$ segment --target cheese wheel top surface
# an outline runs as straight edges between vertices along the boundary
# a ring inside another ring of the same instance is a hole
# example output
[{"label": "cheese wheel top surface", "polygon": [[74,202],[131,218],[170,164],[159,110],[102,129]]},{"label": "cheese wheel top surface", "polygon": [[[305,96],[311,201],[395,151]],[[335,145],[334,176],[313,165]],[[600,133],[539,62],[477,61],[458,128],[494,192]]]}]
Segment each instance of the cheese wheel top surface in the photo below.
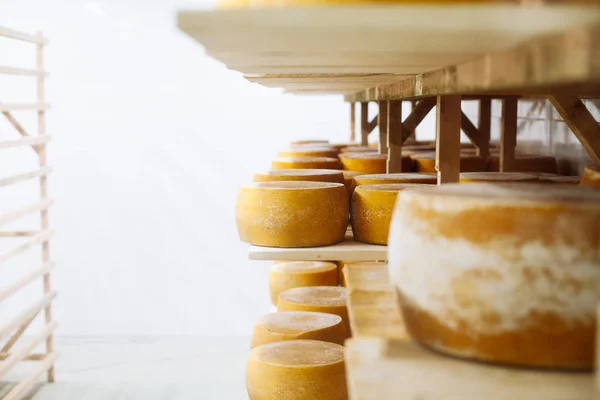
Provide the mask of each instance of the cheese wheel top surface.
[{"label": "cheese wheel top surface", "polygon": [[285,169],[281,170],[270,170],[264,173],[256,173],[254,176],[254,181],[267,181],[276,178],[281,178],[281,180],[285,180],[285,178],[291,178],[294,180],[302,180],[300,178],[306,177],[311,178],[317,178],[337,180],[341,180],[344,176],[341,170],[313,169]]},{"label": "cheese wheel top surface", "polygon": [[286,261],[282,262],[279,262],[271,266],[271,271],[276,272],[284,273],[295,274],[318,273],[337,269],[337,265],[333,263],[329,262],[311,261]]},{"label": "cheese wheel top surface", "polygon": [[391,173],[389,174],[364,174],[355,176],[354,179],[358,185],[366,184],[391,183],[426,183],[437,184],[437,178],[436,174],[428,173]]},{"label": "cheese wheel top surface", "polygon": [[273,333],[292,334],[307,332],[334,326],[343,320],[339,315],[318,312],[296,311],[283,312],[277,312],[268,314],[260,318],[257,323],[268,331]]},{"label": "cheese wheel top surface", "polygon": [[351,153],[344,153],[340,155],[340,158],[351,159],[370,159],[387,160],[387,155],[385,154],[381,154],[374,152],[355,153],[349,152]]},{"label": "cheese wheel top surface", "polygon": [[500,181],[498,182],[507,181],[534,181],[538,180],[538,176],[536,174],[532,174],[513,172],[467,172],[465,173],[461,173],[460,176],[461,181],[465,180],[472,181]]},{"label": "cheese wheel top surface", "polygon": [[276,182],[255,182],[243,185],[243,188],[248,188],[280,190],[295,190],[299,189],[306,190],[315,190],[332,189],[340,187],[344,188],[345,186],[339,183],[320,182],[304,181],[278,181]]},{"label": "cheese wheel top surface", "polygon": [[283,162],[293,162],[297,163],[308,162],[337,162],[338,160],[334,158],[328,157],[279,157],[274,160],[274,161]]},{"label": "cheese wheel top surface", "polygon": [[349,146],[351,147],[346,147],[341,149],[341,153],[348,153],[355,152],[353,153],[368,152],[366,153],[374,152],[374,148],[367,146]]},{"label": "cheese wheel top surface", "polygon": [[317,286],[313,287],[302,287],[289,289],[279,294],[280,298],[289,303],[314,305],[317,306],[346,306],[347,293],[345,288],[332,286]]},{"label": "cheese wheel top surface", "polygon": [[402,191],[406,189],[413,189],[430,186],[426,184],[412,184],[408,183],[404,184],[395,184],[389,183],[391,184],[382,184],[362,185],[356,187],[355,192],[373,191],[380,192],[397,192]]},{"label": "cheese wheel top surface", "polygon": [[290,341],[276,342],[262,345],[254,348],[250,353],[250,357],[262,363],[287,367],[304,367],[328,365],[343,362],[344,358],[344,347],[335,343],[313,340],[288,340]]},{"label": "cheese wheel top surface", "polygon": [[364,175],[364,172],[345,170],[340,171],[343,173],[345,179],[351,179],[355,177],[360,175]]},{"label": "cheese wheel top surface", "polygon": [[307,140],[299,140],[293,141],[290,143],[292,146],[297,145],[316,144],[323,144],[325,145],[329,143],[330,142],[328,140],[310,139]]}]

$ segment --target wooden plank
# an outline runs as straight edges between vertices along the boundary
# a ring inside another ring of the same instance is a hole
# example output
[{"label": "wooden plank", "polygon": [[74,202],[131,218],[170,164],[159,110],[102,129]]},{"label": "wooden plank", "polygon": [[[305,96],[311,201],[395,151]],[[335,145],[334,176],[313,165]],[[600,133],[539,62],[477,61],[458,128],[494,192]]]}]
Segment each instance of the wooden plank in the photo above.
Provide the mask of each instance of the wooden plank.
[{"label": "wooden plank", "polygon": [[369,125],[368,107],[368,103],[364,102],[363,102],[360,109],[361,111],[361,145],[365,146],[368,145],[368,136],[370,132]]},{"label": "wooden plank", "polygon": [[52,167],[45,167],[37,170],[24,173],[5,178],[0,179],[0,187],[5,187],[17,183],[40,177],[49,175],[52,171]]},{"label": "wooden plank", "polygon": [[49,76],[48,72],[43,71],[39,72],[39,71],[35,69],[19,68],[7,66],[0,66],[0,74],[10,75],[31,76],[37,76],[41,74],[46,77]]},{"label": "wooden plank", "polygon": [[52,229],[47,229],[40,232],[34,236],[23,242],[5,251],[0,253],[0,265],[15,256],[22,253],[27,250],[36,245],[44,243],[48,241],[53,234]]},{"label": "wooden plank", "polygon": [[0,237],[26,237],[33,236],[39,233],[39,231],[13,231],[11,232],[0,232]]},{"label": "wooden plank", "polygon": [[[437,103],[437,99],[435,97],[431,97],[420,100],[406,119],[403,124],[403,130],[410,136],[411,132],[414,132],[416,128],[423,120],[429,113]],[[408,139],[407,136],[404,140]]]},{"label": "wooden plank", "polygon": [[45,110],[50,108],[50,105],[46,103],[0,103],[0,112],[9,111],[40,110]]},{"label": "wooden plank", "polygon": [[15,351],[10,354],[10,356],[0,363],[0,379],[13,367],[27,356],[40,342],[48,337],[57,327],[58,323],[54,321],[44,326],[42,330],[34,336],[29,339]]},{"label": "wooden plank", "polygon": [[396,101],[388,101],[388,125],[387,123],[388,131],[387,137],[388,143],[388,150],[387,173],[398,173],[402,172],[402,146],[405,135],[402,122],[402,101]]},{"label": "wooden plank", "polygon": [[46,45],[49,43],[47,39],[42,38],[40,42],[40,37],[35,34],[31,34],[24,32],[4,27],[0,27],[0,37],[5,37],[33,43],[41,44]]},{"label": "wooden plank", "polygon": [[[34,353],[24,357],[22,361],[39,361],[44,359],[46,355],[44,352],[44,354],[38,353]],[[10,354],[8,354],[0,353],[0,360],[6,360],[9,356],[10,358]]]},{"label": "wooden plank", "polygon": [[500,161],[500,172],[513,172],[515,169],[515,152],[517,141],[517,123],[518,101],[515,97],[502,100],[501,138]]},{"label": "wooden plank", "polygon": [[438,184],[453,183],[459,182],[460,166],[460,140],[461,118],[461,96],[439,96],[437,99],[437,124],[436,147],[436,169],[438,172]]},{"label": "wooden plank", "polygon": [[583,102],[577,96],[561,95],[550,96],[550,100],[567,125],[579,140],[590,156],[596,163],[600,164],[600,125],[589,111]]},{"label": "wooden plank", "polygon": [[350,136],[350,141],[353,142],[356,140],[356,107],[355,103],[350,103],[350,127],[351,131]]},{"label": "wooden plank", "polygon": [[388,113],[389,105],[387,101],[378,102],[379,106],[378,120],[379,130],[379,145],[378,150],[380,154],[388,154],[387,137],[388,133],[388,129],[387,125],[388,121]]},{"label": "wooden plank", "polygon": [[[470,141],[472,142],[479,150],[480,146],[484,146],[485,139],[480,133],[478,129],[471,121],[467,115],[463,112],[461,112],[461,129],[465,134]],[[489,141],[488,144],[489,147]]]},{"label": "wooden plank", "polygon": [[0,226],[10,223],[35,212],[38,212],[49,207],[53,204],[53,199],[46,199],[37,203],[21,208],[21,209],[3,214],[0,214]]},{"label": "wooden plank", "polygon": [[49,353],[36,367],[34,371],[31,376],[15,385],[12,389],[2,400],[21,400],[30,392],[37,381],[40,375],[54,367],[54,364],[58,357],[59,357],[57,353]]},{"label": "wooden plank", "polygon": [[0,141],[0,149],[4,149],[25,146],[41,146],[49,142],[51,137],[47,135],[32,137],[25,137],[15,140],[4,141]]},{"label": "wooden plank", "polygon": [[17,316],[8,322],[4,326],[0,326],[0,340],[2,340],[15,330],[21,325],[34,317],[45,307],[52,302],[52,301],[56,296],[56,292],[50,292],[31,306],[26,309]]},{"label": "wooden plank", "polygon": [[13,284],[12,285],[2,289],[0,289],[0,303],[17,292],[21,289],[29,284],[35,280],[42,277],[47,273],[54,267],[54,263],[50,261],[46,263],[40,268],[30,273]]},{"label": "wooden plank", "polygon": [[489,155],[489,144],[491,137],[491,98],[483,98],[479,100],[479,114],[478,127],[479,133],[481,137],[480,145],[477,150],[477,154],[482,157],[487,158]]},{"label": "wooden plank", "polygon": [[[30,136],[27,132],[17,120],[11,113],[7,111],[3,111],[2,113],[11,124],[17,131],[21,136],[26,137],[30,137]],[[35,150],[38,154],[41,146],[33,146],[34,152]]]}]

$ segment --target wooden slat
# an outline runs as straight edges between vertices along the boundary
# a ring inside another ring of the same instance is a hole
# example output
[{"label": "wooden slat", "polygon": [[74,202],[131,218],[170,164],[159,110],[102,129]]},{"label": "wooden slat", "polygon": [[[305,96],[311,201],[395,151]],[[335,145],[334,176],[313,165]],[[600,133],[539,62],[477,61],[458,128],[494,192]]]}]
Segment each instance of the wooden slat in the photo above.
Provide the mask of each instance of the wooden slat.
[{"label": "wooden slat", "polygon": [[439,96],[437,100],[437,124],[436,147],[436,169],[438,172],[438,184],[455,183],[459,181],[460,169],[460,140],[461,118],[461,96]]},{"label": "wooden slat", "polygon": [[41,299],[31,306],[26,309],[22,312],[16,317],[9,321],[6,325],[0,326],[0,340],[2,340],[21,325],[38,314],[42,309],[52,302],[52,301],[56,296],[56,292],[50,292]]},{"label": "wooden slat", "polygon": [[361,125],[361,145],[365,146],[368,145],[368,136],[370,132],[369,127],[368,104],[368,103],[363,102],[360,107]]},{"label": "wooden slat", "polygon": [[0,103],[0,111],[12,111],[35,110],[45,110],[50,108],[50,105],[46,103]]},{"label": "wooden slat", "polygon": [[513,172],[515,169],[515,152],[517,141],[517,124],[518,102],[517,98],[507,98],[502,101],[501,135],[500,164],[500,172]]},{"label": "wooden slat", "polygon": [[350,137],[350,141],[353,142],[356,140],[356,104],[354,103],[350,103],[350,126],[351,132]]},{"label": "wooden slat", "polygon": [[479,156],[486,158],[489,156],[489,144],[491,136],[491,99],[487,98],[483,98],[479,100],[479,113],[478,128],[481,139],[480,145],[477,151]]},{"label": "wooden slat", "polygon": [[47,229],[40,232],[34,236],[16,246],[10,248],[4,252],[0,253],[0,264],[23,252],[36,245],[45,243],[49,240],[53,233],[53,229]]},{"label": "wooden slat", "polygon": [[30,136],[15,140],[5,141],[0,141],[0,149],[4,149],[25,146],[39,146],[49,142],[51,137],[46,135],[38,136],[34,137]]},{"label": "wooden slat", "polygon": [[388,132],[387,136],[388,144],[388,152],[387,173],[397,173],[402,172],[402,144],[406,135],[403,129],[402,118],[402,101],[394,100],[388,102]]},{"label": "wooden slat", "polygon": [[24,173],[5,178],[0,179],[0,187],[8,186],[17,183],[25,181],[43,176],[46,176],[53,172],[51,167],[45,167],[37,170]]},{"label": "wooden slat", "polygon": [[34,371],[29,378],[20,382],[16,385],[13,388],[2,400],[22,400],[32,389],[35,384],[40,376],[45,372],[51,369],[59,356],[57,353],[48,353],[44,360],[39,363],[36,367]]},{"label": "wooden slat", "polygon": [[0,379],[13,367],[27,356],[30,352],[34,350],[41,341],[46,339],[56,328],[58,324],[55,320],[45,325],[41,331],[21,345],[17,350],[12,352],[10,356],[0,363]]},{"label": "wooden slat", "polygon": [[[23,358],[23,361],[38,361],[43,360],[46,356],[46,354],[39,353],[35,353],[27,356]],[[0,353],[0,361],[5,360],[9,357],[10,357],[10,354],[8,354]]]},{"label": "wooden slat", "polygon": [[465,134],[472,144],[474,144],[478,149],[482,146],[484,146],[485,139],[480,133],[478,129],[471,121],[467,115],[463,112],[461,112],[461,129]]},{"label": "wooden slat", "polygon": [[37,270],[27,275],[12,285],[3,289],[0,289],[0,303],[8,298],[30,283],[37,279],[42,277],[47,273],[54,267],[54,263],[50,261],[44,264],[44,266]]},{"label": "wooden slat", "polygon": [[[420,100],[403,123],[403,129],[407,134],[409,136],[430,112],[436,104],[437,100],[435,97],[431,97]],[[407,136],[404,140],[408,139]]]},{"label": "wooden slat", "polygon": [[0,237],[26,237],[33,236],[39,233],[39,231],[6,231],[4,232],[0,232]]},{"label": "wooden slat", "polygon": [[[11,113],[7,111],[3,111],[2,113],[11,124],[17,131],[21,136],[26,137],[30,137],[30,136],[24,128],[18,121]],[[41,146],[33,146],[34,152],[35,150],[38,154],[40,151]]]},{"label": "wooden slat", "polygon": [[387,101],[380,101],[379,104],[378,122],[379,128],[379,143],[378,150],[380,154],[388,154],[387,139],[388,129],[387,125],[388,121],[388,113],[389,105]]},{"label": "wooden slat", "polygon": [[0,27],[0,37],[5,37],[15,39],[32,43],[47,45],[49,43],[47,39],[41,38],[35,34],[31,34],[8,28],[4,27]]},{"label": "wooden slat", "polygon": [[12,75],[29,76],[37,76],[41,74],[46,77],[49,76],[48,72],[35,70],[35,69],[20,68],[7,66],[0,66],[0,74]]},{"label": "wooden slat", "polygon": [[10,223],[30,214],[46,209],[53,204],[53,199],[45,199],[37,203],[21,208],[21,209],[3,214],[0,215],[0,226]]}]

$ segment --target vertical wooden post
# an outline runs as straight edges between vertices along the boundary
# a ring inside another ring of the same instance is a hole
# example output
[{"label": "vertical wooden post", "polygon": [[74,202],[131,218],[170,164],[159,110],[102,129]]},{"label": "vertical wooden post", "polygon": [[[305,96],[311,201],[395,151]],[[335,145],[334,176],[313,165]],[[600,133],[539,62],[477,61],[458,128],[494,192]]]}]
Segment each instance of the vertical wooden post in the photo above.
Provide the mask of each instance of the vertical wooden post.
[{"label": "vertical wooden post", "polygon": [[489,153],[491,134],[491,98],[483,98],[479,100],[479,115],[478,128],[481,138],[481,143],[478,149],[477,154],[482,157],[486,158],[489,157]]},{"label": "vertical wooden post", "polygon": [[356,120],[355,103],[351,101],[350,106],[350,110],[351,128],[350,141],[353,142],[356,140]]},{"label": "vertical wooden post", "polygon": [[438,96],[437,101],[437,124],[436,147],[436,169],[438,172],[438,184],[454,183],[459,181],[460,169],[460,143],[461,121],[461,96],[455,95],[449,95],[447,96]]},{"label": "vertical wooden post", "polygon": [[[415,128],[411,133],[410,131],[410,135],[408,139],[410,141],[416,141],[416,128],[417,130],[416,126]],[[411,113],[416,108],[418,101],[416,100],[412,100],[410,101],[411,105]]]},{"label": "vertical wooden post", "polygon": [[387,102],[387,139],[388,149],[387,172],[390,173],[397,173],[402,172],[402,139],[403,135],[402,116],[402,100],[392,100]]},{"label": "vertical wooden post", "polygon": [[[38,30],[37,35],[40,40],[36,47],[36,65],[38,73],[37,80],[37,101],[39,105],[45,103],[44,74],[43,76],[44,66],[44,54],[43,33]],[[45,109],[38,109],[38,135],[46,135],[45,118]],[[41,201],[48,200],[47,179],[47,175],[40,175],[40,189]],[[39,160],[40,168],[46,168],[47,164],[47,155],[46,157],[47,146],[44,145],[39,147]],[[49,241],[47,240],[42,243],[42,256],[43,264],[47,264],[50,260],[49,247]],[[42,209],[41,214],[41,230],[45,230],[49,228],[48,212],[48,207]],[[44,274],[43,280],[44,292],[46,294],[51,292],[50,276],[49,271]],[[46,324],[52,323],[52,310],[49,302],[44,311]],[[53,353],[53,336],[51,332],[46,339],[46,349],[47,353]],[[54,382],[54,364],[47,370],[47,378],[49,382]]]},{"label": "vertical wooden post", "polygon": [[361,105],[361,145],[366,146],[368,145],[369,125],[368,106],[368,102],[362,102]]},{"label": "vertical wooden post", "polygon": [[499,172],[513,172],[515,169],[515,151],[517,139],[517,111],[518,101],[516,97],[509,97],[502,100],[501,136],[501,144],[500,163]]},{"label": "vertical wooden post", "polygon": [[389,106],[388,101],[379,101],[378,123],[379,129],[379,154],[388,154],[388,116]]}]

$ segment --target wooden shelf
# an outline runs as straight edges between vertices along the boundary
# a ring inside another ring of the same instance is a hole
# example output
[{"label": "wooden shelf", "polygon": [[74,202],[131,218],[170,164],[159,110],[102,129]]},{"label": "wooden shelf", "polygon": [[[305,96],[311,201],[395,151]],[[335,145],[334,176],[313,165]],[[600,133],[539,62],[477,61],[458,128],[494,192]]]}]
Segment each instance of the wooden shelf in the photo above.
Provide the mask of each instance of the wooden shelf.
[{"label": "wooden shelf", "polygon": [[376,260],[381,261],[387,260],[387,246],[373,245],[354,241],[350,231],[343,242],[330,246],[306,248],[276,248],[270,247],[250,246],[249,255],[249,259],[254,260],[280,260],[301,261],[324,260],[333,260],[372,261]]},{"label": "wooden shelf", "polygon": [[[581,27],[600,26],[600,8],[587,6],[525,6],[514,4],[447,5],[409,5],[321,7],[289,9],[186,11],[179,13],[179,27],[206,48],[207,53],[231,69],[243,72],[250,81],[296,93],[323,93],[346,94],[351,101],[380,100],[436,95],[434,81],[441,85],[439,94],[465,90],[471,93],[502,91],[525,85],[535,91],[540,87],[598,81],[599,69],[593,55],[598,53],[600,42],[597,29]],[[443,67],[467,63],[456,75]],[[423,75],[426,85],[420,94],[421,75],[438,70],[439,75]],[[495,75],[495,71],[512,77],[506,82]],[[558,47],[546,46],[547,40],[558,41]],[[365,89],[386,86],[384,92]],[[474,80],[462,79],[465,74]],[[468,71],[469,65],[478,69]]]},{"label": "wooden shelf", "polygon": [[516,400],[590,400],[594,398],[594,382],[592,373],[576,373],[550,372],[508,368],[460,360],[438,354],[421,347],[409,338],[404,329],[400,312],[389,285],[386,266],[375,266],[368,268],[349,265],[346,270],[346,278],[349,294],[349,314],[354,337],[346,342],[346,360],[350,398],[356,400],[396,400],[401,399],[444,400],[456,399],[471,400]]}]

